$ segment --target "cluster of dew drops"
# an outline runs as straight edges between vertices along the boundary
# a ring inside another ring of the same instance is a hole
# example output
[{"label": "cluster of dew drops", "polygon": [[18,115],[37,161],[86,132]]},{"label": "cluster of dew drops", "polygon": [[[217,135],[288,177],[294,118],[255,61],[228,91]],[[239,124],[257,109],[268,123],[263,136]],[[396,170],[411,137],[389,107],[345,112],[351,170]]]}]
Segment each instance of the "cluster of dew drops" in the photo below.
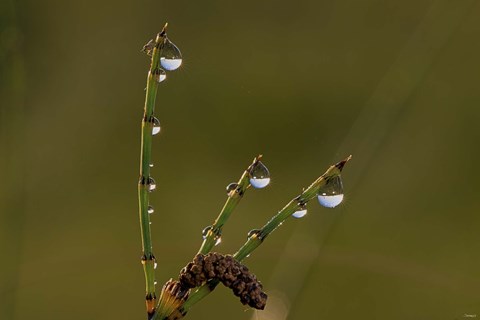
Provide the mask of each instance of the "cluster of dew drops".
[{"label": "cluster of dew drops", "polygon": [[[163,82],[166,78],[166,71],[173,71],[177,69],[181,66],[182,62],[182,56],[180,51],[177,46],[173,43],[167,38],[165,38],[161,51],[160,62],[161,67],[154,71],[154,77],[157,82]],[[158,134],[161,130],[160,122],[157,117],[153,117],[152,124],[152,135],[154,136]],[[147,183],[148,187],[148,191],[151,192],[156,189],[156,184],[155,180],[151,177],[149,177]],[[153,206],[149,205],[147,211],[149,215],[155,212]],[[150,164],[149,167],[152,168],[154,164]],[[148,45],[147,46],[153,43],[153,39]]]},{"label": "cluster of dew drops", "polygon": [[[333,208],[339,205],[343,200],[344,196],[342,180],[340,174],[328,180],[326,184],[321,187],[318,192],[317,199],[322,206],[329,208]],[[270,173],[266,166],[259,160],[249,173],[250,183],[254,188],[260,189],[266,187],[270,182]],[[307,213],[306,204],[304,204],[296,211],[291,215],[295,218],[303,218]]]},{"label": "cluster of dew drops", "polygon": [[[326,181],[328,182],[320,188],[317,195],[318,202],[324,207],[329,208],[334,208],[342,202],[344,197],[343,184],[340,174]],[[268,168],[259,160],[251,169],[249,172],[249,181],[252,186],[257,189],[260,189],[264,188],[270,184],[270,174]],[[306,204],[302,204],[299,209],[292,214],[292,217],[297,218],[303,218],[307,213],[307,209]],[[227,193],[237,189],[239,184],[235,183],[230,183],[226,188]],[[210,230],[211,230],[212,226],[207,226],[202,232],[203,239],[206,239]],[[261,232],[257,229],[253,229],[248,233],[247,238],[248,238],[255,233]],[[221,237],[217,236],[215,245],[221,244]]]}]

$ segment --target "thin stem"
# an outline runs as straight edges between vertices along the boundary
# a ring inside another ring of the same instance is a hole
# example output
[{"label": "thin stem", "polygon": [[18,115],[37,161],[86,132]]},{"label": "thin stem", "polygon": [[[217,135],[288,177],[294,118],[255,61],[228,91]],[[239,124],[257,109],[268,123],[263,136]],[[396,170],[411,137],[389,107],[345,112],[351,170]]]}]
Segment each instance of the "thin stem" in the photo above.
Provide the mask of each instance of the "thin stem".
[{"label": "thin stem", "polygon": [[209,229],[205,236],[204,240],[198,252],[202,254],[206,254],[210,252],[220,238],[222,233],[222,229],[224,225],[227,221],[231,214],[238,204],[242,198],[247,189],[250,185],[249,178],[249,174],[253,167],[259,162],[263,155],[259,155],[254,159],[252,164],[246,169],[240,178],[235,187],[230,190],[225,204],[217,218]]},{"label": "thin stem", "polygon": [[[325,173],[316,180],[298,196],[293,199],[260,229],[255,232],[252,232],[244,245],[234,254],[234,258],[241,261],[250,255],[256,248],[262,244],[266,237],[278,228],[287,219],[295,212],[303,207],[304,205],[317,196],[319,189],[327,183],[331,178],[339,176],[344,166],[351,158],[351,155],[344,160],[336,164],[329,167]],[[202,299],[215,289],[219,282],[218,280],[212,279],[192,293],[179,311],[183,314],[187,313],[191,307]]]},{"label": "thin stem", "polygon": [[158,83],[155,76],[159,69],[159,65],[160,55],[164,41],[166,38],[166,24],[161,32],[157,35],[152,53],[151,64],[148,74],[147,79],[146,95],[144,111],[142,122],[141,145],[140,168],[140,177],[138,186],[139,208],[139,213],[142,241],[142,262],[145,275],[146,285],[146,303],[147,313],[150,318],[154,311],[156,302],[155,287],[155,277],[154,273],[155,265],[155,258],[153,254],[150,225],[150,217],[148,212],[149,200],[151,151],[152,151],[152,133],[155,102],[157,93]]}]

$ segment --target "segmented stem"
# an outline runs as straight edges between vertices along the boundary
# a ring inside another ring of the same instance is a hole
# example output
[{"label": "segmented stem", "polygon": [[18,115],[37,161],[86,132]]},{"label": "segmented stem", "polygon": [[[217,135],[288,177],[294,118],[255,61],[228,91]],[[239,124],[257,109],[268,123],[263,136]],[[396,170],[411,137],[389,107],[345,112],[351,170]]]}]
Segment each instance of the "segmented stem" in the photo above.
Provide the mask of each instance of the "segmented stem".
[{"label": "segmented stem", "polygon": [[[326,184],[328,180],[340,174],[344,166],[351,158],[351,155],[344,160],[336,164],[329,167],[325,173],[316,180],[298,196],[293,199],[260,229],[256,232],[252,232],[244,245],[235,253],[234,258],[241,261],[250,255],[256,248],[262,244],[266,237],[274,231],[287,219],[295,212],[300,209],[308,202],[317,196],[319,189]],[[199,287],[196,291],[191,293],[188,299],[180,309],[180,313],[185,314],[188,312],[191,307],[202,299],[215,289],[219,282],[220,281],[214,279]]]},{"label": "segmented stem", "polygon": [[159,71],[160,55],[166,34],[167,23],[162,31],[157,35],[151,57],[151,65],[148,73],[147,80],[146,95],[144,111],[142,121],[141,144],[140,169],[140,175],[138,187],[139,205],[139,213],[142,241],[142,250],[143,252],[141,260],[145,274],[146,286],[146,304],[148,319],[153,315],[156,303],[155,284],[155,277],[154,273],[155,265],[155,258],[153,254],[150,225],[150,217],[148,212],[149,200],[149,189],[150,169],[152,145],[152,130],[153,126],[155,102],[157,93],[158,83],[155,78],[155,74]]},{"label": "segmented stem", "polygon": [[207,233],[201,246],[198,253],[205,254],[209,253],[215,245],[217,241],[221,236],[223,226],[227,221],[231,214],[238,204],[242,198],[248,187],[250,187],[249,174],[253,167],[259,162],[263,155],[258,155],[253,161],[253,162],[244,172],[237,183],[237,187],[228,192],[228,197],[220,213]]}]

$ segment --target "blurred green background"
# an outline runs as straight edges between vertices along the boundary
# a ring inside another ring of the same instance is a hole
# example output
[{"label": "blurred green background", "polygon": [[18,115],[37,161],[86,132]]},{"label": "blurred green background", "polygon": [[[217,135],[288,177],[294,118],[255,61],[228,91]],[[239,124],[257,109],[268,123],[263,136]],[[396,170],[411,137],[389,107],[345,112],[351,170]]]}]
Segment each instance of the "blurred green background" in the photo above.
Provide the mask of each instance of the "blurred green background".
[{"label": "blurred green background", "polygon": [[154,249],[160,265],[157,271],[159,284],[176,275],[199,248],[202,229],[213,221],[226,199],[225,185],[236,180],[259,152],[272,173],[272,185],[265,190],[250,190],[225,228],[219,252],[234,252],[245,240],[247,231],[261,225],[330,165],[353,153],[353,159],[343,172],[346,202],[332,211],[311,202],[306,218],[288,221],[245,262],[263,282],[271,300],[264,312],[249,311],[223,286],[189,312],[189,319],[380,319],[459,319],[480,314],[480,214],[478,161],[480,154],[480,2],[473,0],[430,0],[170,1],[0,1],[0,319],[144,319],[144,289],[137,207],[137,189],[141,119],[148,59],[139,49],[169,21],[169,36],[182,50],[185,64],[160,86],[156,113],[162,124],[162,133],[154,139],[154,176],[159,186],[152,196]]}]

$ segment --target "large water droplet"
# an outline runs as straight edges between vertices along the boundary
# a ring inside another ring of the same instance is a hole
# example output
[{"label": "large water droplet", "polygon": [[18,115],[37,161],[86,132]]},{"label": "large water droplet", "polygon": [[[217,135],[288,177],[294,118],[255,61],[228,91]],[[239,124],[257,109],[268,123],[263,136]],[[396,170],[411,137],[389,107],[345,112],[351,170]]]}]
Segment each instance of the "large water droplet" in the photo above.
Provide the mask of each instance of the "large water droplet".
[{"label": "large water droplet", "polygon": [[165,70],[171,71],[175,70],[181,66],[182,62],[182,56],[180,50],[167,38],[166,38],[161,51],[160,63]]},{"label": "large water droplet", "polygon": [[255,188],[263,188],[267,186],[270,182],[270,174],[266,166],[260,161],[258,161],[251,169],[249,173],[250,177],[250,184]]},{"label": "large water droplet", "polygon": [[153,117],[152,126],[152,135],[157,135],[160,131],[161,130],[160,123],[159,119],[155,117]]},{"label": "large water droplet", "polygon": [[149,177],[147,181],[147,183],[148,191],[151,192],[155,190],[156,188],[156,184],[155,180],[151,177]]},{"label": "large water droplet", "polygon": [[329,179],[324,186],[319,189],[318,198],[319,203],[323,206],[329,208],[333,208],[337,206],[342,202],[344,197],[343,186],[342,180],[340,175],[334,177]]},{"label": "large water droplet", "polygon": [[292,217],[296,218],[300,218],[304,217],[307,213],[307,209],[305,205],[303,206],[302,206],[296,211],[292,214]]},{"label": "large water droplet", "polygon": [[164,69],[159,68],[154,71],[154,77],[156,81],[160,83],[166,79],[166,73]]},{"label": "large water droplet", "polygon": [[236,190],[238,188],[238,184],[236,183],[230,183],[226,188],[227,194],[228,194],[232,191]]},{"label": "large water droplet", "polygon": [[154,210],[153,206],[149,205],[147,211],[148,214],[153,214],[154,212]]}]

